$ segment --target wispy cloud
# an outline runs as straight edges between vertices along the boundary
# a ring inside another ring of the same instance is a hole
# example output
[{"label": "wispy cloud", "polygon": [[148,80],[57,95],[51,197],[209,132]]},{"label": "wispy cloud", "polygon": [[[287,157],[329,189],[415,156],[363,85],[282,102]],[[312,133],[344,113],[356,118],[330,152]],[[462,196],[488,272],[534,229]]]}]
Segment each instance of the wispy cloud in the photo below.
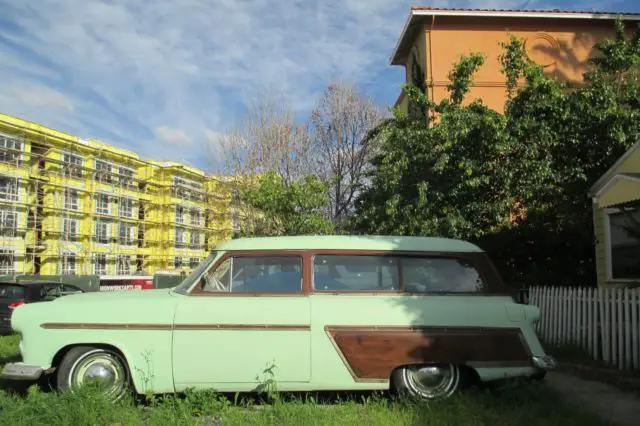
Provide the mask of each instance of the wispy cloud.
[{"label": "wispy cloud", "polygon": [[8,92],[8,96],[12,99],[26,106],[34,108],[47,108],[64,109],[72,112],[74,108],[70,100],[64,95],[58,91],[49,87],[38,85],[25,86],[14,86],[9,88]]},{"label": "wispy cloud", "polygon": [[[0,111],[20,116],[77,134],[115,141],[148,157],[156,159],[187,157],[192,163],[204,167],[202,152],[217,132],[223,132],[242,112],[248,101],[264,88],[276,88],[297,110],[307,111],[326,84],[334,77],[354,81],[364,90],[374,92],[380,102],[392,103],[399,90],[401,72],[391,73],[387,61],[413,0],[288,0],[280,2],[269,0],[156,0],[151,3],[122,0],[63,1],[43,0],[36,2],[0,0]],[[467,7],[517,7],[525,1],[494,0],[474,2],[466,1],[423,2],[433,5]],[[562,7],[566,1],[532,1],[526,3],[529,8],[542,4]]]},{"label": "wispy cloud", "polygon": [[156,136],[159,141],[164,143],[181,146],[183,149],[185,144],[191,143],[191,139],[186,133],[186,132],[180,129],[176,129],[166,126],[160,126],[156,127],[154,131]]}]

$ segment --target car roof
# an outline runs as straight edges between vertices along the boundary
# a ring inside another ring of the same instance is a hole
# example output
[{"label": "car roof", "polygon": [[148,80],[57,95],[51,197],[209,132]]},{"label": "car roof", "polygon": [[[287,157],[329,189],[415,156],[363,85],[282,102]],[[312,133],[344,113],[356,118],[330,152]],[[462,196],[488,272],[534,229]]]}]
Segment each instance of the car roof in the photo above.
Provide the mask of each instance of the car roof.
[{"label": "car roof", "polygon": [[434,237],[379,236],[357,236],[341,235],[339,236],[295,236],[273,237],[241,238],[232,240],[219,244],[215,249],[222,251],[269,250],[356,250],[389,251],[448,252],[484,252],[478,246],[465,241],[454,239]]}]

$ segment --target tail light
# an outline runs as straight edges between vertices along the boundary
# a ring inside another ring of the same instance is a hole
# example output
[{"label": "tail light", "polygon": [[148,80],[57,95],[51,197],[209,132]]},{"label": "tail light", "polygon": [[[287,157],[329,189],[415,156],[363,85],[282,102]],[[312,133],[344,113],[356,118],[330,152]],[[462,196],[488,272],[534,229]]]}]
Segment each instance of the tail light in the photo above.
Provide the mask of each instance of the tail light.
[{"label": "tail light", "polygon": [[21,300],[13,302],[12,303],[8,305],[8,308],[12,310],[24,304],[25,304],[25,302]]}]

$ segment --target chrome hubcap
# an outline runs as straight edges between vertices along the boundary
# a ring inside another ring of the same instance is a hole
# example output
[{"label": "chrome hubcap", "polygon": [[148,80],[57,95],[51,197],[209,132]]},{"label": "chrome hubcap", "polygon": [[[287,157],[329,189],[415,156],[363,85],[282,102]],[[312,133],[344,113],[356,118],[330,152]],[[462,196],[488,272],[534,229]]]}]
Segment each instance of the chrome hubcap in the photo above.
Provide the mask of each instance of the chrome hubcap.
[{"label": "chrome hubcap", "polygon": [[410,366],[404,369],[405,380],[410,389],[417,395],[426,398],[435,398],[447,396],[451,394],[455,391],[459,380],[459,376],[457,367],[452,365],[425,365],[423,366]]},{"label": "chrome hubcap", "polygon": [[105,392],[111,399],[115,400],[119,399],[123,396],[126,389],[127,375],[126,369],[120,359],[116,355],[100,350],[86,353],[82,358],[78,359],[72,368],[69,377],[69,383],[70,387],[79,387],[90,382],[97,382],[101,384]]}]

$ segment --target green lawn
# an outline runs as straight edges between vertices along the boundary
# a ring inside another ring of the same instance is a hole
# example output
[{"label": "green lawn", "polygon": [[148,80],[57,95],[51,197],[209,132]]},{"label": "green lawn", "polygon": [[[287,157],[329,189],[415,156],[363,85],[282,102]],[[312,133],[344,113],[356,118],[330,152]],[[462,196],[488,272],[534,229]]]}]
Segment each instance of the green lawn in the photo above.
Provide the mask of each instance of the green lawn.
[{"label": "green lawn", "polygon": [[[384,395],[368,394],[357,396],[341,395],[328,403],[318,402],[309,397],[287,395],[271,404],[256,405],[236,401],[213,392],[192,392],[180,397],[169,396],[153,399],[144,404],[128,400],[115,405],[109,403],[94,390],[90,389],[75,393],[42,392],[31,386],[26,395],[13,392],[4,384],[0,394],[0,424],[13,425],[155,425],[292,425],[466,425],[575,425],[586,426],[607,424],[592,415],[563,403],[561,398],[543,385],[522,384],[491,393],[477,390],[439,403],[416,403],[405,400],[393,400]],[[18,357],[18,338],[0,336],[0,364]]]}]

